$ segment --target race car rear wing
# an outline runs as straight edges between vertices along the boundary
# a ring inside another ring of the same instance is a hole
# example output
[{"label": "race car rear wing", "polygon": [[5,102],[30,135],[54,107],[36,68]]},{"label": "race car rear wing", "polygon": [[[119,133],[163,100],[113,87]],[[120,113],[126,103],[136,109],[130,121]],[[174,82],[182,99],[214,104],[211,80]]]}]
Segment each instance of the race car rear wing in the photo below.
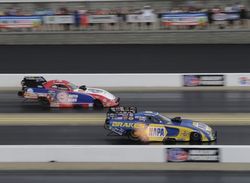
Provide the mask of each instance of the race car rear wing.
[{"label": "race car rear wing", "polygon": [[22,88],[23,91],[26,88],[32,88],[39,87],[43,87],[43,83],[47,82],[45,78],[41,76],[26,76],[26,78],[25,76],[21,82]]},{"label": "race car rear wing", "polygon": [[135,107],[112,107],[107,111],[106,118],[106,119],[110,119],[119,118],[123,119],[124,118],[133,117],[136,112],[137,114],[137,108]]}]

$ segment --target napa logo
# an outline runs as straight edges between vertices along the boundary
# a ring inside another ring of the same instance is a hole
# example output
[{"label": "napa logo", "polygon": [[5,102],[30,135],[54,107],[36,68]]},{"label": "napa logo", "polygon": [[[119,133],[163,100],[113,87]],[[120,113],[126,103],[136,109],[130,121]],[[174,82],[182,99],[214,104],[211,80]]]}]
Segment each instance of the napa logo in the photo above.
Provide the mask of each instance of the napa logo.
[{"label": "napa logo", "polygon": [[165,128],[163,127],[150,127],[148,133],[149,137],[164,137],[165,135]]}]

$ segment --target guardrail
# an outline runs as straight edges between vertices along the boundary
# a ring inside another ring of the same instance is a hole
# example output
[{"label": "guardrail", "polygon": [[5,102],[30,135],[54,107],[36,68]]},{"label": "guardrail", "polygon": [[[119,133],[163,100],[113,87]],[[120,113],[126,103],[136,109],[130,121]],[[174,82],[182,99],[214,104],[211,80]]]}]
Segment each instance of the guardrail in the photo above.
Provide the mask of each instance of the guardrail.
[{"label": "guardrail", "polygon": [[140,146],[106,145],[35,145],[25,145],[21,146],[15,145],[4,145],[0,147],[0,163],[23,162],[31,163],[38,162],[36,163],[57,162],[61,163],[66,162],[108,162],[127,163],[134,162],[132,163],[141,162],[159,163],[176,162],[203,162],[226,163],[250,163],[250,146],[200,146],[196,145],[192,146],[181,146],[175,145],[171,146],[167,145],[151,146],[144,145]]},{"label": "guardrail", "polygon": [[24,76],[44,76],[48,80],[56,79],[63,80],[67,80],[78,85],[82,85],[104,87],[209,87],[211,86],[220,88],[225,87],[241,87],[250,86],[250,73],[193,73],[171,74],[165,74],[163,73],[155,74],[95,74],[39,74],[0,74],[0,88],[9,87],[21,87],[20,83]]}]

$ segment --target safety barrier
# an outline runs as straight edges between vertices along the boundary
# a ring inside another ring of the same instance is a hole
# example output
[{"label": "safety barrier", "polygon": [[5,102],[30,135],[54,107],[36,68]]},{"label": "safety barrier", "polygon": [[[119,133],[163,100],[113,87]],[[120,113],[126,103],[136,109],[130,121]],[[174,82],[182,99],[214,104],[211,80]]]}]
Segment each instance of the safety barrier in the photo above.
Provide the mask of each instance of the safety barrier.
[{"label": "safety barrier", "polygon": [[171,74],[165,74],[161,73],[157,74],[97,74],[44,74],[0,74],[0,88],[11,87],[21,87],[20,83],[24,76],[44,76],[48,80],[57,79],[62,80],[66,80],[70,81],[75,84],[80,85],[85,85],[93,87],[157,87],[205,87],[209,88],[211,86],[219,88],[226,87],[241,87],[250,86],[250,73],[193,73]]},{"label": "safety barrier", "polygon": [[34,162],[72,162],[118,162],[122,163],[137,162],[156,163],[179,162],[203,162],[226,163],[250,163],[250,146],[201,146],[197,145],[189,146],[161,145],[157,146],[145,145],[140,146],[104,145],[33,145],[25,145],[21,146],[15,145],[4,145],[0,147],[0,163],[23,162],[33,163]]},{"label": "safety barrier", "polygon": [[0,87],[19,87],[20,83],[24,76],[30,76],[28,75],[37,76],[44,76],[47,80],[56,79],[63,80],[67,80],[78,85],[82,85],[84,84],[88,86],[111,87],[167,87],[165,86],[172,87],[181,87],[181,78],[179,74],[0,74]]}]

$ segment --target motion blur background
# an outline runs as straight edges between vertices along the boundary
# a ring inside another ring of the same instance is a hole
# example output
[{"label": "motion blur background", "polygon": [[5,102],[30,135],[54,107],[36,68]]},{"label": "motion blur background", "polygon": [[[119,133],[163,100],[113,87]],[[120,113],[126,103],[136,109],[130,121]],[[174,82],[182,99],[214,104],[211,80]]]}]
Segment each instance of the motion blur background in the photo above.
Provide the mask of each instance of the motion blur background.
[{"label": "motion blur background", "polygon": [[[125,1],[115,0],[88,0],[84,1],[76,0],[41,0],[37,1],[29,0],[0,0],[0,31],[4,33],[13,33],[10,35],[0,36],[0,43],[8,44],[25,44],[29,41],[33,44],[51,44],[60,42],[65,42],[65,36],[61,35],[58,39],[56,34],[52,39],[56,42],[45,42],[44,39],[51,39],[48,33],[59,32],[72,32],[67,37],[75,35],[66,41],[71,44],[92,43],[121,43],[121,41],[129,43],[175,43],[178,36],[173,35],[164,41],[158,37],[170,36],[166,34],[162,36],[162,32],[168,32],[175,31],[180,32],[188,30],[193,31],[210,31],[205,35],[198,35],[203,39],[214,31],[219,31],[221,37],[225,36],[221,31],[227,32],[229,41],[226,43],[238,43],[242,42],[249,43],[249,36],[246,31],[250,28],[249,13],[250,0],[202,0],[166,0],[129,0]],[[41,38],[41,43],[38,43],[37,37],[27,37],[27,35],[22,34],[23,40],[17,36],[21,33],[46,33],[46,37]],[[183,35],[180,34],[183,43],[190,35],[186,33]],[[98,32],[104,34],[108,32],[113,34],[104,39]],[[197,43],[196,34],[193,34],[190,39]],[[75,34],[76,33],[95,33],[87,36],[83,34]],[[216,34],[213,41],[218,41]],[[158,31],[157,35],[150,35]],[[114,33],[123,33],[118,36]],[[19,33],[14,35],[13,31]],[[221,40],[225,44],[225,39]],[[192,43],[192,41],[187,41],[187,43]],[[234,32],[234,34],[228,32],[229,31]],[[139,32],[144,35],[138,35]],[[132,32],[137,34],[131,34]]]},{"label": "motion blur background", "polygon": [[171,0],[167,1],[159,0],[136,0],[122,1],[104,0],[94,1],[90,0],[84,1],[74,0],[58,2],[53,0],[49,1],[41,1],[35,2],[23,0],[16,0],[9,4],[7,0],[3,0],[1,3],[0,13],[2,17],[0,17],[2,31],[49,31],[62,30],[66,31],[71,30],[79,31],[90,30],[147,30],[174,29],[200,29],[249,28],[249,14],[248,9],[250,1],[246,0],[239,1],[235,0],[224,1],[216,0],[207,0],[203,1],[195,0]]}]

